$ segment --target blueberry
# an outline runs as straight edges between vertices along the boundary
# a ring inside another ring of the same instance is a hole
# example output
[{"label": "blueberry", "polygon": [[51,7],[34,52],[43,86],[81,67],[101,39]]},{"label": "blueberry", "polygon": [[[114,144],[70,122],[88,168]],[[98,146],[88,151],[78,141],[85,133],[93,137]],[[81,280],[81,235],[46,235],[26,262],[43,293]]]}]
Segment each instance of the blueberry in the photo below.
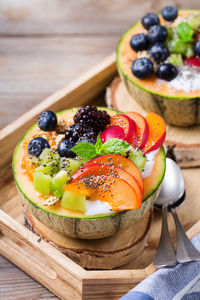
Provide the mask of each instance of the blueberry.
[{"label": "blueberry", "polygon": [[149,55],[155,60],[155,62],[159,63],[163,61],[167,58],[169,54],[168,50],[162,43],[158,42],[156,43],[151,47],[149,51]]},{"label": "blueberry", "polygon": [[41,130],[46,131],[50,131],[55,129],[57,125],[57,119],[56,114],[52,111],[48,110],[43,112],[39,115],[38,120],[38,125]]},{"label": "blueberry", "polygon": [[159,25],[155,25],[151,27],[148,33],[148,40],[150,44],[153,44],[157,42],[165,42],[165,41],[167,37],[167,29],[163,26]]},{"label": "blueberry", "polygon": [[156,74],[158,78],[168,81],[170,81],[175,78],[178,74],[178,72],[177,68],[173,65],[169,63],[164,63],[160,65],[157,70]]},{"label": "blueberry", "polygon": [[95,144],[96,141],[94,140],[96,139],[84,137],[81,137],[78,142],[79,143],[84,142],[92,144]]},{"label": "blueberry", "polygon": [[148,44],[147,39],[147,35],[143,34],[145,33],[139,33],[141,34],[137,34],[131,37],[130,41],[130,45],[133,50],[138,51],[147,50]]},{"label": "blueberry", "polygon": [[74,145],[71,141],[67,140],[63,140],[59,143],[58,148],[58,150],[57,148],[59,155],[60,153],[60,156],[68,158],[73,158],[77,155],[71,151],[70,150]]},{"label": "blueberry", "polygon": [[148,77],[153,74],[153,64],[150,59],[144,57],[135,60],[132,65],[132,72],[134,75],[135,76],[141,79],[147,78]]},{"label": "blueberry", "polygon": [[194,52],[196,56],[200,57],[200,40],[199,40],[195,43],[194,48]]},{"label": "blueberry", "polygon": [[167,21],[173,21],[177,18],[178,12],[177,8],[173,6],[166,6],[166,7],[162,9],[161,14],[163,18]]},{"label": "blueberry", "polygon": [[142,19],[141,21],[144,28],[148,30],[149,30],[149,29],[151,26],[160,24],[160,22],[159,18],[156,14],[152,13],[147,13]]},{"label": "blueberry", "polygon": [[49,144],[47,140],[41,137],[37,137],[35,138],[34,138],[29,142],[28,147],[28,153],[34,156],[39,157],[39,156],[45,148],[50,148]]}]

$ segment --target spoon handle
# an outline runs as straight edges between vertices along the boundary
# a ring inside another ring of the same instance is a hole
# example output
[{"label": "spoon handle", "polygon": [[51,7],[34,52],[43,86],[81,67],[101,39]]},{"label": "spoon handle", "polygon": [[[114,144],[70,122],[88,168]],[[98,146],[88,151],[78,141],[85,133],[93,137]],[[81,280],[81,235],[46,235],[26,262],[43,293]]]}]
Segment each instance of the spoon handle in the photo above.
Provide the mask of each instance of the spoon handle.
[{"label": "spoon handle", "polygon": [[169,235],[168,224],[167,217],[168,211],[168,207],[165,205],[163,205],[162,208],[162,226],[161,235],[160,239],[159,244],[155,258],[153,263],[156,268],[167,267],[171,267],[177,264],[175,252]]},{"label": "spoon handle", "polygon": [[170,211],[172,214],[176,225],[177,235],[177,250],[176,254],[177,262],[182,263],[193,261],[200,260],[200,254],[188,238],[181,224],[175,209],[171,209]]}]

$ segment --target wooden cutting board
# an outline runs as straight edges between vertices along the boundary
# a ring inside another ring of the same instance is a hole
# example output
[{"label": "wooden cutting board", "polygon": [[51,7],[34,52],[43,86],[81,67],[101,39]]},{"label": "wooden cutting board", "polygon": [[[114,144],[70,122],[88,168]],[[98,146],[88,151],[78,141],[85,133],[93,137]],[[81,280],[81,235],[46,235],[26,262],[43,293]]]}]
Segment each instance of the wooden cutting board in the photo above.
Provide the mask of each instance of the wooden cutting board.
[{"label": "wooden cutting board", "polygon": [[[167,129],[167,134],[166,139],[164,144],[169,156],[176,160],[179,165],[184,168],[200,166],[200,126],[184,127],[178,127],[170,125],[166,125]],[[121,80],[120,77],[116,77],[107,89],[106,94],[106,100],[107,106],[117,110],[125,112],[128,111],[136,111],[140,113],[145,116],[149,113],[139,106],[129,94],[124,84]]]}]

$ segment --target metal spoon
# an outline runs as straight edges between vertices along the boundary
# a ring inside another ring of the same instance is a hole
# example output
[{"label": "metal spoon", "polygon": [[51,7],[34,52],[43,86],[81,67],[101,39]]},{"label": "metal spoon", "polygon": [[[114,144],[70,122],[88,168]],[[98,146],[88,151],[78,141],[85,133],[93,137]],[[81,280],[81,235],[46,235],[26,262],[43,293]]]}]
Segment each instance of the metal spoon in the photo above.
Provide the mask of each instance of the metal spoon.
[{"label": "metal spoon", "polygon": [[[200,260],[200,254],[190,241],[185,233],[183,228],[176,213],[175,208],[179,206],[184,202],[185,198],[184,183],[184,179],[180,169],[176,163],[167,157],[166,162],[166,171],[161,190],[160,194],[158,198],[155,203],[155,207],[162,210],[162,228],[160,240],[158,248],[156,255],[154,259],[154,266],[158,268],[167,266],[170,267],[174,266],[176,262],[181,263],[198,260]],[[167,217],[167,213],[169,209],[172,214],[176,225],[177,235],[177,250],[176,255],[170,239],[168,228]]]}]

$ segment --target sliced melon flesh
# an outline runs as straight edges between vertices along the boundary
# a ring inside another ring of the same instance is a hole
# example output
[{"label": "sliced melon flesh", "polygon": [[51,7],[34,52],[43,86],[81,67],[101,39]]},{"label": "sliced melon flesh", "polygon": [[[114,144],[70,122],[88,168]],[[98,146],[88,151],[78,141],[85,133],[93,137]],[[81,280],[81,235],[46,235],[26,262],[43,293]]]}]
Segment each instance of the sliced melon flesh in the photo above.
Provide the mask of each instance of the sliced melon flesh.
[{"label": "sliced melon flesh", "polygon": [[85,205],[86,200],[86,196],[78,194],[73,192],[65,191],[62,197],[61,202],[61,206],[67,209],[81,211],[81,212],[85,212],[86,204]]},{"label": "sliced melon flesh", "polygon": [[46,196],[50,195],[50,188],[51,176],[45,174],[41,172],[37,172],[33,174],[33,184],[35,191],[36,191],[41,194]]},{"label": "sliced melon flesh", "polygon": [[67,172],[68,171],[61,170],[51,179],[50,186],[51,191],[55,197],[59,198],[63,196],[64,191],[63,187],[65,186],[70,178]]}]

